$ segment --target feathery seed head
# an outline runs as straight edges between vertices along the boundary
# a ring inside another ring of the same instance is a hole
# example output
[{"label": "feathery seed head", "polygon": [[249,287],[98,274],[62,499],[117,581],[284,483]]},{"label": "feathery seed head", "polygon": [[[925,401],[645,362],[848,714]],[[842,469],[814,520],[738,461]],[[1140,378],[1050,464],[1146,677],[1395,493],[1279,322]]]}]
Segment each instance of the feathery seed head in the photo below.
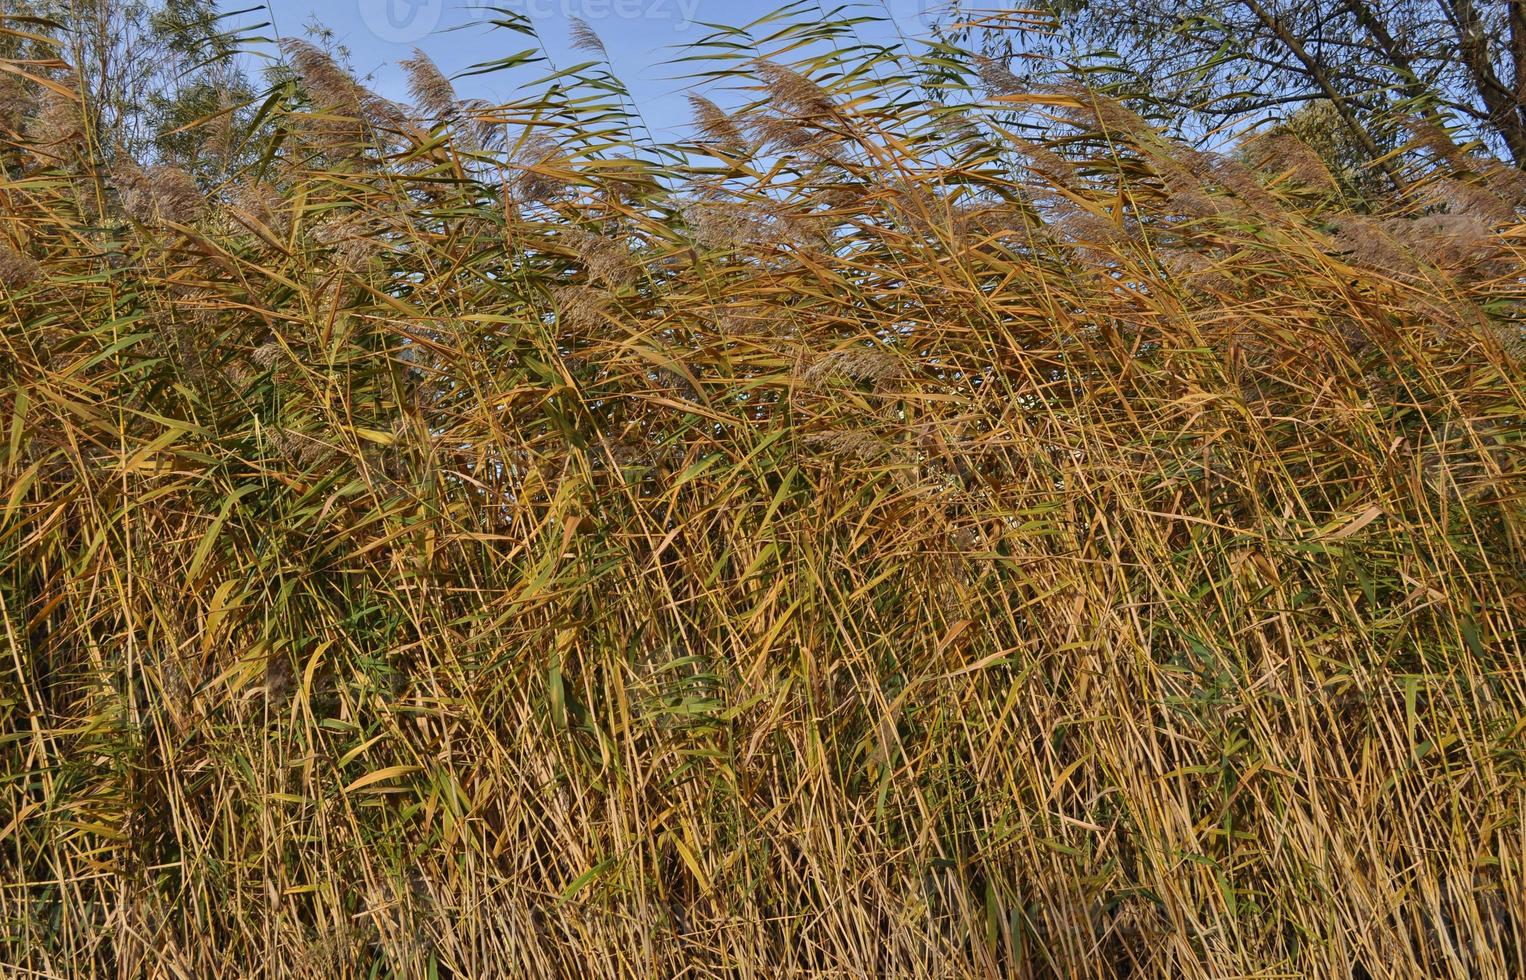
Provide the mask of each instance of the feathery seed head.
[{"label": "feathery seed head", "polygon": [[744,133],[731,116],[710,100],[700,95],[691,93],[688,98],[695,115],[697,125],[701,133],[720,149],[737,154],[745,145],[746,139]]},{"label": "feathery seed head", "polygon": [[1293,134],[1273,131],[1257,135],[1242,143],[1242,150],[1249,165],[1254,169],[1270,172],[1285,173],[1295,184],[1312,191],[1331,193],[1338,191],[1338,185],[1328,167],[1315,151]]},{"label": "feathery seed head", "polygon": [[1026,86],[1005,64],[989,57],[980,56],[975,59],[977,75],[991,96],[1015,95],[1024,91]]},{"label": "feathery seed head", "polygon": [[592,27],[584,20],[578,17],[571,17],[570,22],[570,31],[572,47],[578,50],[583,50],[598,54],[602,58],[608,59],[608,53],[604,44]]},{"label": "feathery seed head", "polygon": [[37,280],[41,274],[41,268],[35,261],[3,242],[0,242],[0,283],[10,289],[19,289]]},{"label": "feathery seed head", "polygon": [[402,61],[401,65],[407,75],[409,92],[416,105],[435,121],[444,122],[454,119],[460,112],[455,91],[450,81],[439,69],[433,60],[420,49],[415,48],[412,57]]},{"label": "feathery seed head", "polygon": [[822,386],[837,378],[845,378],[855,382],[878,384],[895,376],[901,371],[901,360],[892,352],[879,348],[855,346],[825,353],[809,361],[801,373],[801,380],[812,386]]},{"label": "feathery seed head", "polygon": [[169,164],[157,164],[145,170],[131,163],[124,163],[118,167],[115,177],[124,210],[136,220],[148,225],[171,222],[189,225],[196,220],[205,205],[205,198],[191,176],[179,168]]},{"label": "feathery seed head", "polygon": [[757,70],[772,97],[787,110],[807,119],[832,114],[836,107],[830,95],[812,80],[797,71],[766,60],[759,60],[756,64]]}]

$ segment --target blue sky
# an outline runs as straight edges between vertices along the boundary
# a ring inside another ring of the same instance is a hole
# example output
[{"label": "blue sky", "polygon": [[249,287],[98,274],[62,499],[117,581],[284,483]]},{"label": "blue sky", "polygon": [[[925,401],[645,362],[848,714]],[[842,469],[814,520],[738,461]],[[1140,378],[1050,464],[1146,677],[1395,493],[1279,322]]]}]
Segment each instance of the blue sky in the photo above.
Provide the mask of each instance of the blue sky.
[{"label": "blue sky", "polygon": [[[584,19],[604,41],[614,70],[630,90],[658,138],[671,136],[687,125],[689,113],[679,69],[663,64],[679,54],[675,48],[710,33],[702,22],[743,25],[784,5],[785,0],[318,0],[267,0],[269,32],[281,37],[304,36],[306,25],[315,19],[327,26],[351,53],[353,66],[382,96],[406,99],[405,79],[396,64],[419,46],[450,75],[471,65],[507,56],[531,46],[532,40],[516,33],[471,26],[491,15],[484,6],[500,6],[530,16],[552,62],[559,67],[591,59],[591,54],[571,49],[569,31],[572,17]],[[856,14],[884,19],[859,29],[864,41],[882,41],[923,35],[935,15],[948,12],[949,0],[861,0],[850,8]],[[516,85],[534,78],[535,67],[460,80],[459,94],[497,101],[510,99]],[[809,1],[802,9],[834,9],[837,4],[824,0],[820,7]]]}]

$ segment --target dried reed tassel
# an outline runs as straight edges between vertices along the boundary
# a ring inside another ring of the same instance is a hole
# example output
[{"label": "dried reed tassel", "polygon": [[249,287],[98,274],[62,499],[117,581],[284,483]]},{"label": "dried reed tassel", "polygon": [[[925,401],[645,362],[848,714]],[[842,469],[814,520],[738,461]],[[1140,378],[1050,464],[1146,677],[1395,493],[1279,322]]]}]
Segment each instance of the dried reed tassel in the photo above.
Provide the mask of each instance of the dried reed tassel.
[{"label": "dried reed tassel", "polygon": [[429,56],[420,49],[415,48],[412,57],[404,60],[400,63],[408,79],[408,91],[415,105],[422,110],[436,123],[450,122],[459,116],[460,109],[454,87]]},{"label": "dried reed tassel", "polygon": [[1470,170],[1474,162],[1466,152],[1456,144],[1449,133],[1440,125],[1434,121],[1418,117],[1411,117],[1403,121],[1404,125],[1415,138],[1416,143],[1428,151],[1437,159],[1461,170]]},{"label": "dried reed tassel", "polygon": [[804,438],[807,445],[823,448],[834,454],[862,461],[872,461],[886,458],[895,454],[896,446],[872,432],[860,429],[835,429],[829,431],[810,433]]},{"label": "dried reed tassel", "polygon": [[1050,148],[1034,143],[1015,138],[1010,141],[1016,150],[1024,159],[1029,170],[1043,178],[1053,187],[1071,189],[1081,186],[1083,182],[1075,166]]},{"label": "dried reed tassel", "polygon": [[1087,129],[1097,127],[1113,136],[1127,136],[1135,139],[1156,137],[1155,128],[1118,100],[1079,84],[1069,84],[1056,87],[1045,94],[1055,98],[1059,115],[1078,128]]},{"label": "dried reed tassel", "polygon": [[733,118],[713,102],[702,96],[691,93],[688,98],[695,115],[696,123],[701,133],[705,137],[715,146],[733,155],[741,155],[746,145],[746,137]]},{"label": "dried reed tassel", "polygon": [[993,96],[1015,95],[1025,90],[1023,82],[1004,64],[988,57],[980,56],[975,61],[977,75],[989,94]]},{"label": "dried reed tassel", "polygon": [[38,264],[29,257],[17,251],[7,244],[0,242],[0,283],[9,289],[19,289],[38,280],[42,274]]},{"label": "dried reed tassel", "polygon": [[636,267],[626,246],[616,240],[575,228],[562,230],[562,237],[584,265],[592,278],[606,286],[615,289],[630,285],[636,278]]},{"label": "dried reed tassel", "polygon": [[608,59],[608,53],[604,44],[592,27],[583,19],[573,16],[570,21],[570,34],[571,44],[574,49],[587,51],[598,54],[603,59]]},{"label": "dried reed tassel", "polygon": [[231,91],[225,89],[218,97],[219,113],[206,124],[209,128],[205,144],[208,154],[222,166],[227,166],[235,147],[235,112],[238,106]]},{"label": "dried reed tassel", "polygon": [[1221,292],[1233,293],[1239,291],[1233,278],[1224,274],[1212,260],[1200,252],[1186,249],[1162,248],[1157,253],[1162,265],[1178,279],[1194,287]]},{"label": "dried reed tassel", "polygon": [[1395,219],[1384,224],[1384,230],[1430,264],[1449,268],[1472,275],[1503,274],[1515,264],[1513,256],[1484,220],[1471,214],[1462,213],[1424,214],[1414,219]]},{"label": "dried reed tassel", "polygon": [[303,39],[287,38],[280,41],[280,49],[288,59],[317,111],[309,121],[311,130],[325,150],[339,157],[356,157],[373,142],[372,137],[382,130],[401,130],[407,126],[406,115],[397,105],[372,93],[324,51]]},{"label": "dried reed tassel", "polygon": [[1340,216],[1334,220],[1334,238],[1339,254],[1348,262],[1393,275],[1412,275],[1418,270],[1415,260],[1378,220],[1353,214]]},{"label": "dried reed tassel", "polygon": [[1209,161],[1212,175],[1222,186],[1234,194],[1251,212],[1264,219],[1280,219],[1286,217],[1284,209],[1278,201],[1246,167],[1234,159],[1216,154],[1203,154]]},{"label": "dried reed tassel", "polygon": [[774,244],[780,240],[779,230],[774,220],[757,206],[730,202],[702,201],[683,208],[692,236],[697,243],[712,248],[725,249]]},{"label": "dried reed tassel", "polygon": [[553,303],[562,324],[576,331],[591,330],[608,323],[614,303],[614,297],[606,291],[597,287],[570,285],[557,288],[552,293]]},{"label": "dried reed tassel", "polygon": [[376,238],[376,231],[352,216],[336,216],[319,223],[313,230],[313,238],[318,244],[332,249],[333,260],[338,270],[352,273],[360,271],[382,250],[383,244]]},{"label": "dried reed tassel", "polygon": [[1516,214],[1515,207],[1487,186],[1443,176],[1428,185],[1423,192],[1423,199],[1428,203],[1444,206],[1450,213],[1470,215],[1494,224],[1502,224],[1514,221]]},{"label": "dried reed tassel", "polygon": [[810,360],[799,374],[801,380],[810,386],[821,387],[839,377],[862,383],[878,384],[898,374],[901,369],[900,359],[894,354],[882,349],[859,346],[825,353]]},{"label": "dried reed tassel", "polygon": [[1286,133],[1264,133],[1247,140],[1243,147],[1246,160],[1253,169],[1284,174],[1295,184],[1306,189],[1323,193],[1336,193],[1340,187],[1325,164],[1314,151],[1294,135]]},{"label": "dried reed tassel", "polygon": [[835,112],[836,106],[830,95],[814,82],[801,73],[765,60],[757,62],[757,70],[770,94],[783,107],[807,119],[831,115]]},{"label": "dried reed tassel", "polygon": [[33,108],[33,101],[29,89],[29,84],[22,76],[9,73],[0,73],[0,132],[9,133],[20,133],[25,128],[26,118]]},{"label": "dried reed tassel", "polygon": [[571,170],[572,164],[559,145],[549,139],[543,137],[532,140],[523,147],[512,166],[516,172],[510,184],[510,192],[525,203],[549,201],[563,194],[570,185],[560,172]]},{"label": "dried reed tassel", "polygon": [[144,170],[133,164],[123,164],[117,168],[116,181],[124,211],[138,221],[147,225],[169,223],[190,224],[196,221],[207,201],[190,174],[170,164],[158,164]]},{"label": "dried reed tassel", "polygon": [[266,181],[239,183],[229,195],[227,205],[236,221],[243,223],[254,222],[264,227],[277,239],[283,239],[290,235],[292,228],[292,216],[289,203],[274,185]]},{"label": "dried reed tassel", "polygon": [[[44,86],[39,89],[34,111],[24,127],[27,152],[38,166],[57,166],[65,163],[76,155],[85,155],[85,132],[80,103],[75,99],[67,97],[51,87]],[[79,80],[72,71],[67,71],[55,80],[61,89],[78,92]]]}]

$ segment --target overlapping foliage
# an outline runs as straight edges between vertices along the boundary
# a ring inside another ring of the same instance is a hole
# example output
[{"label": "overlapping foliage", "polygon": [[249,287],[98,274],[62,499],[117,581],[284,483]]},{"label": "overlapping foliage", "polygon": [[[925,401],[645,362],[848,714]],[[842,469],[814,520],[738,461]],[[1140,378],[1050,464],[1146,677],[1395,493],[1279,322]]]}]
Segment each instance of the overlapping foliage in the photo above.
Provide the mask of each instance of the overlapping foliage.
[{"label": "overlapping foliage", "polygon": [[409,62],[415,106],[377,99],[316,46],[287,43],[293,77],[220,143],[231,162],[216,180],[109,158],[82,118],[67,65],[13,61],[31,100],[7,140],[0,200],[0,627],[0,933],[4,960],[31,975],[278,976],[1505,976],[1526,973],[1523,616],[1522,176],[1428,129],[1396,162],[1402,190],[1353,208],[1315,158],[1286,135],[1220,155],[1180,145],[1088,90],[1022,91],[1003,67],[943,44],[891,50],[855,42],[852,23],[780,18],[708,38],[685,63],[708,81],[692,143],[653,146],[596,49],[513,105],[464,103],[424,54]]}]

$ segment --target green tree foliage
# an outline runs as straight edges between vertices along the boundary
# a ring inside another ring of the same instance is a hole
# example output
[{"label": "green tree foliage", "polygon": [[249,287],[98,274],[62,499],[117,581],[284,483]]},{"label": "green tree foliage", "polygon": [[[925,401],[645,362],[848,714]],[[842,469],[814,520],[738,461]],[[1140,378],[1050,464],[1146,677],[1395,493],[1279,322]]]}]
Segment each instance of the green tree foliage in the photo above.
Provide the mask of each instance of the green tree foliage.
[{"label": "green tree foliage", "polygon": [[[1053,0],[1045,6],[1054,29],[1011,30],[1001,19],[972,21],[985,27],[987,44],[1006,54],[1042,52],[1073,70],[1085,69],[1124,92],[1144,96],[1173,117],[1196,118],[1199,128],[1292,115],[1299,107],[1317,103],[1345,133],[1341,138],[1362,155],[1364,166],[1382,171],[1400,132],[1419,124],[1433,130],[1449,130],[1457,143],[1477,141],[1526,168],[1526,5],[1510,0]],[[1038,76],[1053,70],[1049,62],[1039,62]]]},{"label": "green tree foliage", "polygon": [[[52,79],[74,90],[88,114],[81,120],[92,153],[103,162],[145,166],[169,162],[201,175],[221,169],[236,150],[234,132],[250,116],[246,108],[255,92],[233,57],[250,37],[224,29],[228,15],[211,0],[17,0],[4,22],[18,27],[5,38],[13,56],[33,59],[45,68],[55,58],[72,69],[67,77]],[[9,119],[14,133],[19,119]]]}]

